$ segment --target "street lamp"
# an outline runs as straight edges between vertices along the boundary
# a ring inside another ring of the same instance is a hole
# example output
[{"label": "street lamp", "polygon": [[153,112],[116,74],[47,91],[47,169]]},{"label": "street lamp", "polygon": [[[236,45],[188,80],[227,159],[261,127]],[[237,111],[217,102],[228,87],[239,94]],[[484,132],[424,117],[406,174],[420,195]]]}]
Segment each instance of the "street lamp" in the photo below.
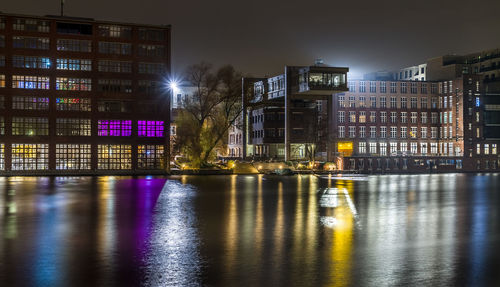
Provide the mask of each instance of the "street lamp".
[{"label": "street lamp", "polygon": [[168,114],[167,121],[165,121],[165,127],[168,135],[165,140],[166,142],[166,146],[168,150],[164,150],[164,156],[165,166],[167,173],[170,173],[170,147],[171,149],[170,143],[171,145],[170,138],[170,127],[172,104],[171,104],[174,97],[174,95],[178,89],[178,83],[175,79],[171,78],[166,81],[167,85],[166,90],[168,91],[166,96],[170,97],[167,99],[168,107]]}]

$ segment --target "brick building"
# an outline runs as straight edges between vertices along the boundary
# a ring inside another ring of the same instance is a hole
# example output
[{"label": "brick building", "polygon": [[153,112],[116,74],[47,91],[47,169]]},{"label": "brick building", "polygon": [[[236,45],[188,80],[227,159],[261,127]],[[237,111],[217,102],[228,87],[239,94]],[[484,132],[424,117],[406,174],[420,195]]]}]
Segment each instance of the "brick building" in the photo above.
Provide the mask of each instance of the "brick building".
[{"label": "brick building", "polygon": [[0,15],[0,174],[87,174],[163,172],[168,164],[169,112],[170,99],[163,83],[170,70],[170,26],[157,26],[120,23],[83,18],[48,16],[43,17],[7,14]]}]

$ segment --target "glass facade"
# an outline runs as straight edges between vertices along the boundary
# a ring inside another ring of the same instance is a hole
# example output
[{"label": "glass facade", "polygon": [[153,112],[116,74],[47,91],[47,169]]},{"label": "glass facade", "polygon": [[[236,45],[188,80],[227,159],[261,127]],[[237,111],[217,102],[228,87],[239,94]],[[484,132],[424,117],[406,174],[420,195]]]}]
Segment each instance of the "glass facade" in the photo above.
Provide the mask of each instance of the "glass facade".
[{"label": "glass facade", "polygon": [[49,127],[48,118],[36,117],[12,117],[12,135],[27,136],[48,136]]},{"label": "glass facade", "polygon": [[141,137],[163,137],[164,126],[164,122],[162,121],[140,121],[142,120],[138,121],[138,136]]},{"label": "glass facade", "polygon": [[48,144],[12,144],[12,170],[48,170],[48,155],[49,151]]},{"label": "glass facade", "polygon": [[98,135],[101,136],[131,136],[132,128],[132,121],[130,120],[99,120],[98,123]]},{"label": "glass facade", "polygon": [[91,136],[91,119],[73,118],[56,118],[56,136]]},{"label": "glass facade", "polygon": [[91,169],[91,144],[56,144],[56,170],[87,170]]},{"label": "glass facade", "polygon": [[138,145],[138,169],[164,169],[164,145]]},{"label": "glass facade", "polygon": [[108,144],[106,145],[98,145],[98,169],[105,170],[127,170],[132,168],[131,160],[131,145],[118,145]]},{"label": "glass facade", "polygon": [[49,108],[49,99],[48,97],[44,97],[22,96],[13,96],[12,99],[12,109],[27,110],[48,110]]},{"label": "glass facade", "polygon": [[56,98],[56,109],[59,111],[73,111],[90,112],[91,110],[91,99],[89,98]]}]

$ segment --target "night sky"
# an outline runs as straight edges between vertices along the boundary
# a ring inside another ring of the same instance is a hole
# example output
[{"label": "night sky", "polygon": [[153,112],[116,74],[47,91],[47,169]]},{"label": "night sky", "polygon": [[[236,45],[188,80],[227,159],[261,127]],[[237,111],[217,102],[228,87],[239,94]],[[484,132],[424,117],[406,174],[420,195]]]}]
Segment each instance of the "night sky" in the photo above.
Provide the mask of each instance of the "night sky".
[{"label": "night sky", "polygon": [[[246,74],[255,76],[272,75],[283,72],[283,65],[304,65],[313,64],[315,58],[322,58],[327,65],[351,67],[350,77],[360,77],[363,73],[381,70],[391,70],[424,62],[427,58],[453,53],[460,54],[500,47],[500,0],[439,0],[404,1],[398,0],[376,1],[320,1],[316,0],[288,1],[257,0],[245,1],[230,0],[198,1],[183,0],[175,1],[145,0],[66,0],[65,12],[67,16],[89,17],[101,20],[155,24],[171,24],[173,28],[173,68],[175,73],[180,74],[187,65],[205,60],[216,65],[231,64]],[[59,0],[2,0],[0,10],[7,13],[32,14],[38,15],[59,14]]]}]

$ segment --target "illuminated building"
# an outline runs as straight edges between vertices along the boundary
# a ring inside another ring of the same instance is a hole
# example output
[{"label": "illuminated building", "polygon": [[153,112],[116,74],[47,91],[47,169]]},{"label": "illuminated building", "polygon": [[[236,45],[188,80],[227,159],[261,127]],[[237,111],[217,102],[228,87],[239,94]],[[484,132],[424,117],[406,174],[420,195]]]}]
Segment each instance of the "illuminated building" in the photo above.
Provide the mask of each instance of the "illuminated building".
[{"label": "illuminated building", "polygon": [[170,72],[170,26],[158,26],[102,21],[86,18],[47,16],[43,17],[0,13],[0,174],[51,174],[80,173],[87,174],[164,172],[166,167],[164,151],[168,151],[170,113],[169,109],[170,99],[168,90],[164,88],[165,77]]}]

